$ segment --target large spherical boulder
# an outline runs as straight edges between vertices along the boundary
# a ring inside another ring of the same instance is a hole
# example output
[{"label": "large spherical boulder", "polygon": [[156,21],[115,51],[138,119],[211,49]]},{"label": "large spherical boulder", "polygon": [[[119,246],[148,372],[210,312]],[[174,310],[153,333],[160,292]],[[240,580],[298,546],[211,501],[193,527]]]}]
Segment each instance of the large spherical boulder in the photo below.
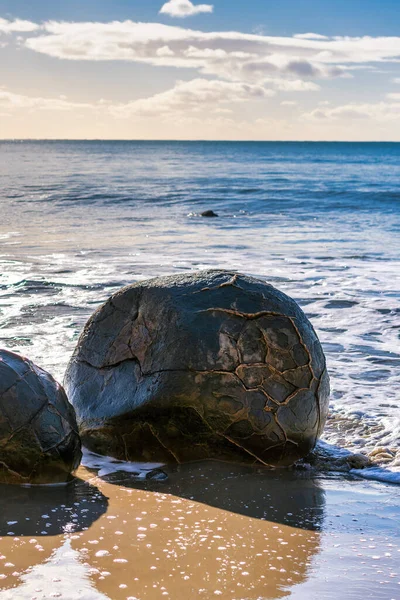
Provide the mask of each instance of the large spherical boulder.
[{"label": "large spherical boulder", "polygon": [[81,459],[81,447],[74,409],[69,403],[63,389],[51,376],[28,360],[8,351],[0,350],[0,483],[57,483],[69,481],[71,473],[78,467]]},{"label": "large spherical boulder", "polygon": [[68,368],[65,383],[68,395],[76,410],[82,442],[96,452],[108,454],[121,459],[178,462],[208,458],[258,462],[270,465],[289,465],[312,450],[324,426],[328,411],[329,383],[323,351],[314,329],[296,302],[267,283],[243,275],[222,271],[207,271],[197,273],[153,279],[124,288],[109,299],[87,323]]}]

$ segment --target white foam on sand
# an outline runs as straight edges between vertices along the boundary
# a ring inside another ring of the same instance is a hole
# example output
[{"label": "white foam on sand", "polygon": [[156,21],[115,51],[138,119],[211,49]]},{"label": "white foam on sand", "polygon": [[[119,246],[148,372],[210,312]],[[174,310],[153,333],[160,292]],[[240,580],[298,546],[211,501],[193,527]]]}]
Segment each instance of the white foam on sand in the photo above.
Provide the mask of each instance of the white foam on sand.
[{"label": "white foam on sand", "polygon": [[97,471],[97,476],[102,477],[118,472],[130,473],[136,475],[138,479],[145,479],[147,474],[153,470],[162,467],[163,463],[143,463],[122,461],[106,456],[102,456],[83,448],[83,456],[81,464],[88,469],[93,469]]},{"label": "white foam on sand", "polygon": [[[162,468],[164,465],[160,463],[128,462],[115,459],[111,457],[99,455],[83,448],[82,466],[90,470],[96,470],[96,477],[105,477],[112,474],[120,472],[133,474],[137,479],[145,479],[148,474],[155,469]],[[385,483],[400,484],[400,465],[398,466],[385,468],[377,466],[360,469],[351,469],[350,474],[369,480],[378,481]],[[342,448],[333,446],[320,441],[317,448],[323,453],[325,457],[331,458],[333,463],[335,459],[347,457],[352,453]],[[329,463],[326,463],[327,468],[329,471]],[[333,469],[337,473],[337,466]]]},{"label": "white foam on sand", "polygon": [[370,467],[372,468],[360,469],[353,469],[349,472],[352,474],[368,480],[377,481],[385,483],[400,484],[400,467],[385,468],[377,467]]}]

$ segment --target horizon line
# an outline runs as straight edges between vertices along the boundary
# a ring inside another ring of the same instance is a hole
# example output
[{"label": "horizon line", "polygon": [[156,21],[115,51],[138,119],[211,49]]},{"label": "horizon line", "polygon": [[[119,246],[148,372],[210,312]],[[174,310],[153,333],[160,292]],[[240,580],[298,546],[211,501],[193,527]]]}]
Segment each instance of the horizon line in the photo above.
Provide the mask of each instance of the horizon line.
[{"label": "horizon line", "polygon": [[200,142],[205,143],[311,143],[330,143],[334,144],[339,143],[345,143],[370,144],[374,143],[381,144],[385,143],[390,144],[400,144],[400,140],[310,140],[283,140],[275,139],[277,140],[233,139],[160,139],[156,138],[152,139],[136,138],[0,138],[0,143],[5,142],[7,143],[12,142],[148,142],[152,143],[157,142],[165,142],[169,143],[174,142],[180,143],[184,142],[191,143],[196,143]]}]

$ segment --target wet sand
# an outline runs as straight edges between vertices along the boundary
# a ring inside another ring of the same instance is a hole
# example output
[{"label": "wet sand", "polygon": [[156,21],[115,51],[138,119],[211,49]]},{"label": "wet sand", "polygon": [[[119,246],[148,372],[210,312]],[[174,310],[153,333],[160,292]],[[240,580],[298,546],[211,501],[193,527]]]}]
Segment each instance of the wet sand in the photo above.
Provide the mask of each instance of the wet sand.
[{"label": "wet sand", "polygon": [[114,600],[144,600],[217,597],[233,600],[247,600],[285,598],[304,599],[323,598],[396,600],[400,599],[400,487],[342,477],[318,478],[307,472],[271,472],[264,469],[210,461],[148,472],[147,479],[122,471],[99,476],[94,468],[80,467],[77,481],[67,487],[49,488],[22,488],[1,486],[0,494],[0,600],[56,598],[91,600],[108,598]]}]

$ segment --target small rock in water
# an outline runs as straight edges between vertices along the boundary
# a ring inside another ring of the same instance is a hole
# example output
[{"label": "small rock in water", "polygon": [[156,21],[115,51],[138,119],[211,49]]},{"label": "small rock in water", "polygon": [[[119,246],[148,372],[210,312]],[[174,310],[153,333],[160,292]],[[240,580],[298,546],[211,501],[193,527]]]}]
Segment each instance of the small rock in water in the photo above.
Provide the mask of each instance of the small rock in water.
[{"label": "small rock in water", "polygon": [[386,447],[376,447],[369,454],[370,458],[381,457],[386,457],[393,458],[395,454],[392,450]]},{"label": "small rock in water", "polygon": [[351,469],[363,469],[367,467],[371,466],[371,462],[369,458],[366,455],[359,453],[355,454],[353,454],[348,457],[347,456],[347,461]]},{"label": "small rock in water", "polygon": [[318,452],[314,452],[309,458],[311,459],[311,464],[314,469],[324,471],[330,471],[347,472],[353,469],[364,469],[373,465],[369,457],[362,453],[350,454],[335,458],[335,457]]},{"label": "small rock in water", "polygon": [[202,212],[200,216],[203,217],[216,217],[220,216],[213,211],[213,210],[207,210],[203,212]]},{"label": "small rock in water", "polygon": [[168,475],[163,471],[160,469],[154,469],[146,474],[146,480],[166,481],[164,480],[168,479]]}]

